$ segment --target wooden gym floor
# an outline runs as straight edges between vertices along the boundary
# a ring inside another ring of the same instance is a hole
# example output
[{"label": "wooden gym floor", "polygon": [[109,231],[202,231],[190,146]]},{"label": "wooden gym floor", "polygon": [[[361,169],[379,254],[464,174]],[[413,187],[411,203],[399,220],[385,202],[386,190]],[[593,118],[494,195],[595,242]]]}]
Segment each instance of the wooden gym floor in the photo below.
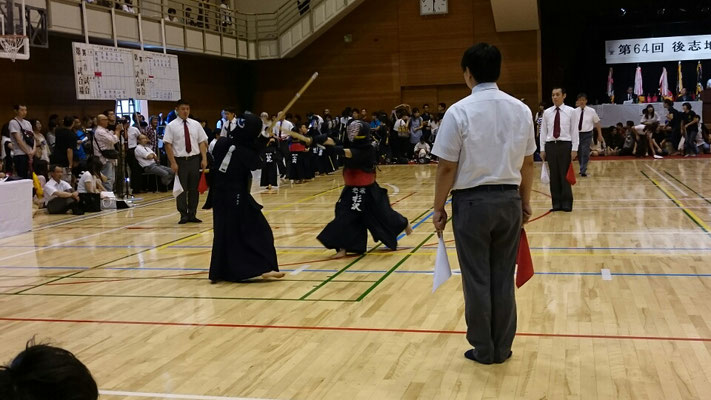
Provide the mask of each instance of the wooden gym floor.
[{"label": "wooden gym floor", "polygon": [[[283,281],[210,285],[206,277],[212,237],[210,212],[198,212],[205,224],[178,225],[173,199],[163,194],[146,196],[136,208],[77,217],[36,214],[34,232],[0,240],[0,360],[7,363],[33,335],[74,352],[93,372],[105,399],[166,398],[205,399],[236,398],[287,399],[702,399],[711,397],[711,190],[708,160],[593,161],[589,177],[575,185],[575,212],[545,215],[550,206],[547,187],[535,181],[534,221],[527,226],[537,275],[517,292],[519,321],[512,359],[503,365],[483,366],[466,360],[461,280],[457,273],[433,295],[431,289],[436,240],[430,220],[435,166],[384,166],[377,180],[390,191],[394,207],[411,220],[415,234],[400,239],[401,249],[392,253],[377,246],[363,256],[332,261],[314,237],[331,218],[342,181],[339,175],[318,178],[313,182],[256,195],[273,227],[281,268],[288,273]],[[449,228],[449,256],[454,270],[459,270]]]}]

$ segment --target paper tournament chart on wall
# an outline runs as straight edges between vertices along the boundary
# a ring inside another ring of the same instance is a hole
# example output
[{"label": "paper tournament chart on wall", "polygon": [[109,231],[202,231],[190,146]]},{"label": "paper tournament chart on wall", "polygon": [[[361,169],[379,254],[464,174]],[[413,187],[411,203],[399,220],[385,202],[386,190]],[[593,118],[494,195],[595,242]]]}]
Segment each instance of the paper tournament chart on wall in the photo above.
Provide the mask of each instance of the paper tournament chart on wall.
[{"label": "paper tournament chart on wall", "polygon": [[129,49],[79,43],[73,43],[73,52],[77,100],[111,100],[132,98],[136,99],[174,101],[180,99],[180,90],[178,60],[177,56]]}]

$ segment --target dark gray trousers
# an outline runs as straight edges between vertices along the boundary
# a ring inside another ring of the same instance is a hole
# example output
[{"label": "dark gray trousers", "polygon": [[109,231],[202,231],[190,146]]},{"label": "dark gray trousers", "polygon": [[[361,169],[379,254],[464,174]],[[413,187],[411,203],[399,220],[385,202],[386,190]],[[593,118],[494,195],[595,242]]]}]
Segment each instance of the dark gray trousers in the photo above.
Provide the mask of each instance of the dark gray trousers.
[{"label": "dark gray trousers", "polygon": [[593,140],[593,130],[588,132],[580,132],[579,136],[580,138],[579,146],[578,151],[578,157],[580,168],[580,173],[584,175],[587,171],[587,166],[590,159],[591,147]]},{"label": "dark gray trousers", "polygon": [[453,229],[462,277],[465,302],[465,317],[467,325],[467,340],[475,349],[475,357],[482,362],[502,362],[508,357],[515,335],[517,318],[514,288],[514,273],[522,222],[522,207],[521,198],[517,190],[479,192],[459,191],[453,192]]},{"label": "dark gray trousers", "polygon": [[571,162],[571,153],[572,143],[569,141],[559,141],[557,142],[549,142],[545,143],[546,160],[548,163],[550,175],[550,187],[553,209],[559,209],[572,210],[573,204],[573,195],[571,186],[566,179],[566,175]]},{"label": "dark gray trousers", "polygon": [[56,197],[48,202],[46,206],[49,214],[65,214],[68,210],[72,210],[75,213],[79,210],[79,205],[77,201],[73,198],[62,198]]},{"label": "dark gray trousers", "polygon": [[199,154],[188,158],[175,158],[178,165],[178,176],[184,191],[176,198],[177,208],[181,215],[181,219],[195,217],[199,198],[198,188],[200,176],[200,166],[201,158]]}]

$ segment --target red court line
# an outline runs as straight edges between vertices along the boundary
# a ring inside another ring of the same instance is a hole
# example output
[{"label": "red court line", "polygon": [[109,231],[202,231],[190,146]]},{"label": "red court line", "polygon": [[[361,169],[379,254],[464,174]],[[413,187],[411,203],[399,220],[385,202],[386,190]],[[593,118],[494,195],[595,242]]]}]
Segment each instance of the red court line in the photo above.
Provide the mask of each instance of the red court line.
[{"label": "red court line", "polygon": [[394,202],[390,204],[392,206],[408,198],[417,193],[418,192],[413,192],[409,194]]},{"label": "red court line", "polygon": [[[275,329],[298,330],[333,331],[388,333],[408,333],[431,334],[462,335],[467,331],[386,328],[346,327],[324,326],[267,325],[243,324],[194,323],[184,322],[150,321],[95,320],[71,319],[29,318],[0,317],[0,321],[13,322],[32,322],[65,323],[100,324],[123,325],[163,326],[186,327],[234,328],[257,329]],[[645,340],[699,342],[711,342],[711,338],[692,338],[648,336],[606,335],[566,334],[518,332],[516,336],[537,337],[568,338],[595,339]]]}]

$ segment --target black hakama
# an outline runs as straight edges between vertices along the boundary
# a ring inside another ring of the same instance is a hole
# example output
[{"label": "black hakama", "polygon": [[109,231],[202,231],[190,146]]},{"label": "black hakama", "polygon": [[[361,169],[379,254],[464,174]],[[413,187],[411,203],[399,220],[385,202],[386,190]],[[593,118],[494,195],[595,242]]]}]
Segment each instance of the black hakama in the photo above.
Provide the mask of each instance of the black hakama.
[{"label": "black hakama", "polygon": [[302,180],[306,179],[307,174],[305,168],[305,155],[308,153],[301,151],[292,151],[290,154],[290,166],[288,169],[289,176],[288,176],[290,180]]},{"label": "black hakama", "polygon": [[344,249],[348,252],[361,254],[367,251],[367,232],[370,231],[375,242],[379,241],[392,250],[397,250],[397,236],[408,227],[408,220],[391,208],[387,190],[380,187],[376,182],[368,186],[345,186],[335,207],[335,218],[323,230],[317,238],[326,248],[338,250]]},{"label": "black hakama", "polygon": [[275,149],[267,148],[267,151],[262,154],[263,160],[261,172],[260,186],[278,186],[277,177],[277,155]]},{"label": "black hakama", "polygon": [[251,171],[257,169],[260,161],[256,150],[238,145],[232,154],[228,169],[223,173],[218,170],[229,148],[235,142],[229,138],[220,138],[213,151],[215,162],[213,186],[210,188],[213,195],[213,223],[214,235],[209,277],[213,281],[231,281],[236,282],[258,277],[265,273],[278,270],[277,258],[272,231],[261,210],[262,206],[258,204],[250,194],[251,178]]}]

